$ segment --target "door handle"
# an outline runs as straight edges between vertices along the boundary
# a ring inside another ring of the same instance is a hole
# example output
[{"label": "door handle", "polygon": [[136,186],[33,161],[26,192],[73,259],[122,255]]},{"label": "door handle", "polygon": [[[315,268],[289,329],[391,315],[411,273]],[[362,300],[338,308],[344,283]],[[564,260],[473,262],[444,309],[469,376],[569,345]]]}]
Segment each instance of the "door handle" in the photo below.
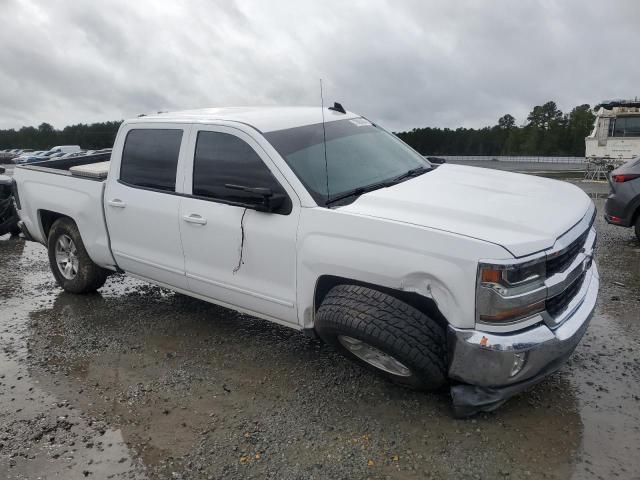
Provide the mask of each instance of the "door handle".
[{"label": "door handle", "polygon": [[189,223],[199,224],[202,225],[206,225],[207,223],[207,219],[197,214],[193,214],[183,216],[183,220]]},{"label": "door handle", "polygon": [[111,206],[113,207],[120,208],[124,208],[126,205],[126,203],[121,200],[116,198],[116,199],[109,200],[107,203]]}]

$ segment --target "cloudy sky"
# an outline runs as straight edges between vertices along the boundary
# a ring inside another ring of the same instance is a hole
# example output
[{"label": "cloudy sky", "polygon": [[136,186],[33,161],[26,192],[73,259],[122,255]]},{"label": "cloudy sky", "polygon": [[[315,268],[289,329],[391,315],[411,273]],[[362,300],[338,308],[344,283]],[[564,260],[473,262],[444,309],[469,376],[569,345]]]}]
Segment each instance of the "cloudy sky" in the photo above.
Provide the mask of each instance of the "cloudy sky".
[{"label": "cloudy sky", "polygon": [[0,129],[48,122],[59,128],[72,123],[122,119],[146,112],[215,106],[282,104],[302,105],[319,104],[318,78],[324,78],[326,100],[339,100],[347,107],[396,130],[422,126],[475,127],[495,124],[498,117],[509,112],[522,124],[532,106],[553,99],[565,110],[582,103],[593,104],[605,98],[640,96],[640,64],[637,60],[640,41],[640,1],[539,0],[433,1],[417,0],[168,0],[0,0]]}]

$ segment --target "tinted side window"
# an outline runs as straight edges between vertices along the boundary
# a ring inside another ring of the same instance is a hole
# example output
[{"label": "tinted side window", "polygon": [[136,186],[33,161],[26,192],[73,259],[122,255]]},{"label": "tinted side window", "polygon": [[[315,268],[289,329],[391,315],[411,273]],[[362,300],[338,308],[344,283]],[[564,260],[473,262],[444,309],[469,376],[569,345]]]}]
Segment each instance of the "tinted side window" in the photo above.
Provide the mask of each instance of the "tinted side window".
[{"label": "tinted side window", "polygon": [[194,160],[193,179],[193,194],[229,202],[242,203],[243,199],[237,190],[227,188],[225,185],[237,185],[251,187],[269,188],[274,194],[286,196],[286,192],[277,181],[252,147],[238,137],[224,133],[202,131],[198,133]]},{"label": "tinted side window", "polygon": [[131,185],[170,191],[175,191],[176,175],[179,152],[183,131],[172,129],[135,129],[129,131],[126,138],[122,158],[120,172],[120,180]]}]

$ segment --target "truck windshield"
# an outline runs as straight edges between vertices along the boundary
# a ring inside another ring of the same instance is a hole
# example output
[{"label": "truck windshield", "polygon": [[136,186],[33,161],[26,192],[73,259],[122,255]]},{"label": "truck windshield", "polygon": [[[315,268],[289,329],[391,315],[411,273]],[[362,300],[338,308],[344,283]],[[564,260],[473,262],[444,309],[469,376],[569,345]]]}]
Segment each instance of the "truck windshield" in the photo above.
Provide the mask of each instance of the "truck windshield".
[{"label": "truck windshield", "polygon": [[356,118],[329,122],[325,123],[326,135],[326,165],[324,149],[324,135],[322,123],[264,133],[265,137],[282,156],[319,205],[327,205],[333,199],[358,193],[382,187],[395,179],[411,177],[406,172],[431,168],[428,161],[393,135],[363,118]]}]

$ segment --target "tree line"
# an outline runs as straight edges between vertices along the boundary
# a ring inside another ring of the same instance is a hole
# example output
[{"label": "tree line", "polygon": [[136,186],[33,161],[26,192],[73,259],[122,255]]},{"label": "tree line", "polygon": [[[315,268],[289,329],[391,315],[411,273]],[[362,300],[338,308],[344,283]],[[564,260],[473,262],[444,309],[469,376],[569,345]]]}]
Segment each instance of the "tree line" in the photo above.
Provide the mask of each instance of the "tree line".
[{"label": "tree line", "polygon": [[[476,129],[470,128],[459,128],[455,129],[431,127],[420,128],[396,133],[399,137],[424,155],[501,155],[584,156],[585,143],[584,139],[592,129],[595,117],[590,106],[586,104],[573,108],[570,113],[563,113],[552,100],[543,105],[534,107],[524,124],[517,126],[514,116],[507,114],[502,116],[494,126]],[[76,144],[88,149],[108,148],[112,146],[121,121],[113,121],[99,123],[70,125],[59,131],[46,122],[37,127],[23,127],[19,129],[0,130],[0,149],[11,148],[32,148],[38,150],[47,149],[54,145]]]},{"label": "tree line", "polygon": [[589,104],[584,104],[573,108],[570,113],[563,113],[552,100],[540,106],[535,106],[529,114],[525,123],[517,127],[514,116],[507,114],[502,116],[494,126],[477,129],[469,128],[459,128],[455,129],[427,127],[396,133],[400,138],[424,155],[523,155],[556,156],[585,156],[585,138],[593,128],[595,116]]},{"label": "tree line", "polygon": [[122,121],[110,121],[100,123],[71,125],[59,130],[47,123],[43,123],[37,127],[23,127],[18,130],[14,129],[0,130],[0,149],[13,148],[30,148],[36,150],[45,150],[57,145],[78,145],[86,149],[112,148],[118,130]]}]

